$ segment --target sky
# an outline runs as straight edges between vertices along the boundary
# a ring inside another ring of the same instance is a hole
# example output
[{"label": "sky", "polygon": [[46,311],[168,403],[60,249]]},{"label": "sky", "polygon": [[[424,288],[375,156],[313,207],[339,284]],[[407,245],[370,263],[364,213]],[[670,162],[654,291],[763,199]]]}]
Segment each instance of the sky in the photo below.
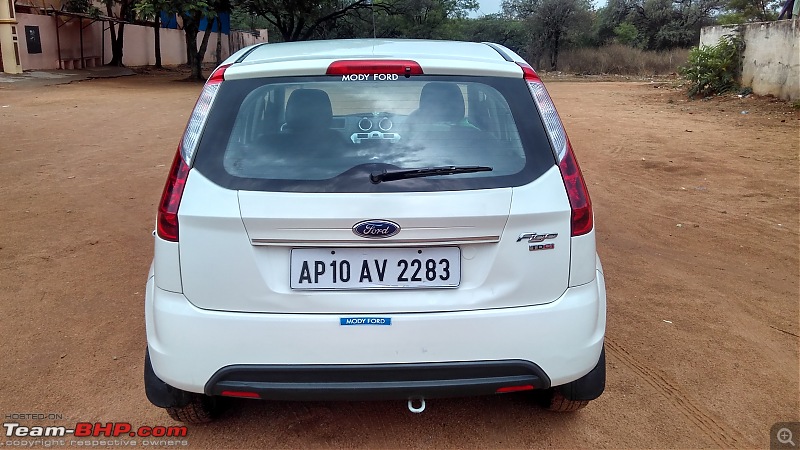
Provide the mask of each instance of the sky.
[{"label": "sky", "polygon": [[483,15],[494,14],[500,12],[502,0],[479,0],[479,4],[480,6],[478,10],[470,14],[470,17],[479,17]]}]

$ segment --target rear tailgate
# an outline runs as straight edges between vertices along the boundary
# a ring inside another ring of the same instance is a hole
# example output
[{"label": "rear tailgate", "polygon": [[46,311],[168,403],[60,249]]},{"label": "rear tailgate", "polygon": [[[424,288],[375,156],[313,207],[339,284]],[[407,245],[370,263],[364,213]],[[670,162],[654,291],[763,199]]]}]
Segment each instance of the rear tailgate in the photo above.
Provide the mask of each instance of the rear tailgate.
[{"label": "rear tailgate", "polygon": [[[444,192],[368,193],[296,193],[237,191],[221,188],[194,170],[190,173],[179,214],[181,230],[180,258],[184,294],[197,307],[214,310],[283,313],[349,313],[366,314],[471,310],[541,304],[553,301],[561,295],[568,285],[570,257],[570,210],[559,171],[555,166],[535,181],[521,187]],[[367,239],[354,234],[352,227],[359,222],[372,219],[390,220],[402,228],[395,236],[383,239]],[[404,277],[411,278],[414,272],[413,256],[418,254],[422,268],[416,288],[391,287],[402,268],[401,258],[411,265]],[[554,235],[537,249],[521,234]],[[342,289],[342,273],[327,280],[345,259],[349,267],[348,284]],[[299,279],[304,261],[309,265],[314,283]],[[429,273],[441,287],[430,287],[424,274],[426,269],[439,271]],[[381,265],[387,278],[386,286],[376,286]],[[443,257],[456,280],[438,281],[446,275]],[[362,269],[365,263],[375,283],[370,284]],[[338,286],[331,285],[330,279],[338,279]]]}]

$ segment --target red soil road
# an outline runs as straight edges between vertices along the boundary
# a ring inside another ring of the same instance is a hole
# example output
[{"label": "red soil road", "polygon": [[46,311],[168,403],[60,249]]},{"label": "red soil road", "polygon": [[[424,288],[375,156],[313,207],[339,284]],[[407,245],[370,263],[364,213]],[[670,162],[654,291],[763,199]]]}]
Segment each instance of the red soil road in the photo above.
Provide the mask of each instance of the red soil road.
[{"label": "red soil road", "polygon": [[[409,448],[634,447],[768,447],[770,426],[777,421],[800,421],[798,347],[798,254],[800,114],[785,103],[753,98],[730,98],[690,102],[668,85],[643,82],[567,82],[549,83],[581,163],[594,202],[599,250],[608,281],[608,383],[605,395],[578,414],[552,414],[532,407],[524,395],[430,401],[424,414],[412,415],[403,402],[302,403],[235,401],[217,424],[190,427],[188,441],[192,447],[218,448],[397,447]],[[167,414],[146,402],[142,382],[145,337],[142,305],[145,279],[151,256],[155,209],[178,140],[200,86],[174,81],[169,73],[43,87],[19,83],[0,87],[0,280],[2,368],[0,372],[0,414],[51,412],[63,414],[62,426],[79,421],[125,421],[137,425],[173,425]]]}]

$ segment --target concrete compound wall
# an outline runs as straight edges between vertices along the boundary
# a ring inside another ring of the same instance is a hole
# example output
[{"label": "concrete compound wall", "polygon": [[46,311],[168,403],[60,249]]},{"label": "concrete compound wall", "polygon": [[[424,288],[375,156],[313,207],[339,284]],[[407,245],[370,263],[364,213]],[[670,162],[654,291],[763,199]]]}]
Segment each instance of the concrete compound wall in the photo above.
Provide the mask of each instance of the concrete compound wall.
[{"label": "concrete compound wall", "polygon": [[[59,69],[59,63],[56,30],[56,20],[63,24],[58,30],[61,50],[61,67],[65,69],[80,69],[80,35],[78,18],[67,21],[67,17],[61,16],[57,19],[53,16],[17,13],[21,38],[20,53],[23,70],[44,70]],[[150,27],[126,24],[124,32],[123,63],[128,66],[142,66],[155,64],[154,30]],[[109,30],[103,31],[103,27],[108,27],[107,23],[98,21],[89,25],[88,20],[84,19],[83,41],[84,51],[84,60],[87,67],[99,66],[110,60],[112,55]],[[187,62],[184,34],[182,30],[161,28],[160,32],[162,64],[167,65],[183,64]],[[231,36],[222,34],[222,59],[244,46],[267,41],[267,30],[260,30],[260,36],[238,31],[231,32]],[[42,53],[29,54],[24,40],[24,25],[38,26],[42,45]],[[211,33],[205,56],[206,61],[214,63],[216,52],[217,33]],[[198,35],[198,48],[201,41],[204,31]]]},{"label": "concrete compound wall", "polygon": [[741,80],[743,86],[748,86],[758,95],[770,95],[789,100],[800,100],[800,19],[778,21],[735,25],[704,27],[701,33],[700,45],[716,45],[722,36],[740,33],[745,41],[745,47]]}]

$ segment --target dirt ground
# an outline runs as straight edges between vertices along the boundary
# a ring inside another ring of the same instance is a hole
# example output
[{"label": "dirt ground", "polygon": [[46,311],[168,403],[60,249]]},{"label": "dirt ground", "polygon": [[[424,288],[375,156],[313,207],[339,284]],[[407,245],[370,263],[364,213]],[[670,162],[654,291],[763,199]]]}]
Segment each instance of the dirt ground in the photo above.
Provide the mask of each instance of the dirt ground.
[{"label": "dirt ground", "polygon": [[[598,249],[604,264],[608,291],[608,384],[604,395],[578,414],[560,415],[533,408],[523,395],[429,401],[424,415],[410,414],[404,402],[302,403],[235,401],[217,424],[190,427],[187,439],[192,448],[333,448],[712,447],[768,447],[770,425],[780,421],[800,421],[799,306],[800,113],[785,102],[736,96],[690,102],[667,82],[584,82],[572,80],[549,83],[588,182],[596,214]],[[63,415],[59,420],[19,420],[24,425],[70,425],[80,421],[124,421],[135,425],[173,425],[167,415],[146,401],[142,380],[144,345],[143,291],[152,253],[152,235],[157,202],[181,133],[200,86],[174,80],[176,74],[153,72],[130,77],[48,86],[13,83],[0,86],[0,355],[0,413],[8,423],[10,414],[38,413]]]}]

